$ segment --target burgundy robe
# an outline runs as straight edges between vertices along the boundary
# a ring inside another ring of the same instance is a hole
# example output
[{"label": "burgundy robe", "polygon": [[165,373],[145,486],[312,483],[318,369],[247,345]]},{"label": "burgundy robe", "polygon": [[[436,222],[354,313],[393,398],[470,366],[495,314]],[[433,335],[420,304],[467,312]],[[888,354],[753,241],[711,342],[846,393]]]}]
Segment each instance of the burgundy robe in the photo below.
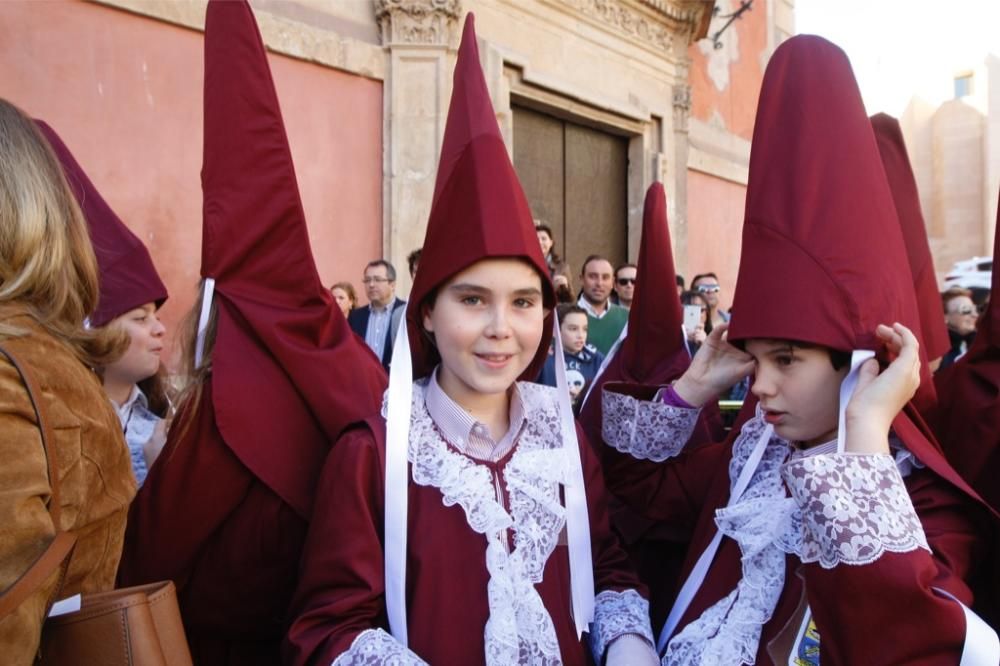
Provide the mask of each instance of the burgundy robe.
[{"label": "burgundy robe", "polygon": [[[764,625],[758,647],[756,664],[787,664],[788,650],[801,626],[800,603],[807,602],[820,633],[821,664],[957,664],[966,638],[964,612],[958,604],[933,592],[931,587],[943,588],[971,608],[974,601],[966,581],[983,553],[982,534],[985,516],[980,505],[929,468],[914,469],[904,480],[933,554],[920,549],[904,553],[887,552],[871,564],[860,566],[842,564],[827,570],[818,563],[803,564],[796,555],[787,555],[784,587],[770,620]],[[732,441],[695,447],[662,463],[639,460],[613,450],[605,459],[609,491],[646,515],[691,534],[683,581],[715,534],[715,510],[726,506],[730,491],[729,461],[732,455]],[[740,546],[725,536],[704,580],[678,625],[675,634],[735,589],[742,575]],[[626,392],[651,398],[655,390],[629,386]]]},{"label": "burgundy robe", "polygon": [[131,506],[118,579],[120,587],[167,579],[175,581],[181,611],[195,663],[210,666],[229,664],[276,664],[286,627],[286,613],[296,581],[300,551],[308,523],[243,465],[219,434],[210,400],[212,380],[203,385],[201,399],[190,423],[183,411],[174,419],[173,430],[184,436],[171,436]]},{"label": "burgundy robe", "polygon": [[[385,424],[379,418],[344,435],[333,448],[322,471],[316,503],[303,555],[301,579],[292,608],[297,617],[291,626],[285,663],[326,665],[349,648],[360,632],[378,627],[388,631],[384,598],[383,523],[384,511]],[[490,613],[486,592],[490,576],[485,566],[486,538],[471,529],[461,506],[444,506],[439,488],[415,484],[410,476],[408,499],[407,609],[409,648],[429,664],[484,664],[484,628]],[[600,465],[578,428],[588,500],[596,591],[635,589],[644,592],[628,565],[626,555],[609,529],[606,496]],[[577,638],[572,618],[568,550],[562,538],[544,567],[543,580],[535,586],[554,624],[564,664],[593,664],[589,648]],[[518,447],[495,463],[474,461],[489,468],[508,496],[503,477],[506,466]]]}]

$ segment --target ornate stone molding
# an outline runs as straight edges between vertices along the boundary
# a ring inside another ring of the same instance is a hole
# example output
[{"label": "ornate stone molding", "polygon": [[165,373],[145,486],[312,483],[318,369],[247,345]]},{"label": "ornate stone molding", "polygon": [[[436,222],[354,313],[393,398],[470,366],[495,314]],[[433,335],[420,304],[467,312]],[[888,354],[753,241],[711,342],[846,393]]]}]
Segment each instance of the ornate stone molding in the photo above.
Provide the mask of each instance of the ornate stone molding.
[{"label": "ornate stone molding", "polygon": [[675,41],[681,41],[677,46],[684,46],[705,36],[715,0],[562,0],[558,3],[567,6],[605,26],[656,50],[669,52],[675,49]]},{"label": "ornate stone molding", "polygon": [[564,0],[565,3],[580,12],[596,19],[601,23],[629,36],[637,39],[659,50],[668,51],[673,49],[674,34],[667,26],[657,22],[636,9],[616,0]]},{"label": "ornate stone molding", "polygon": [[378,23],[384,46],[406,44],[446,46],[452,43],[454,29],[461,15],[461,0],[375,0],[375,16]]}]

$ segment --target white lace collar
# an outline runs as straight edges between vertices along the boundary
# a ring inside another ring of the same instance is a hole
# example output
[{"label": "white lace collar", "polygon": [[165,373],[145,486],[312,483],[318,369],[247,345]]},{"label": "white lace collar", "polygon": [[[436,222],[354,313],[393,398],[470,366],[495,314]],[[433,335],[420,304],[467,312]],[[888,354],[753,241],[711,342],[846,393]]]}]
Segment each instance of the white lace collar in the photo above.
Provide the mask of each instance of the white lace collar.
[{"label": "white lace collar", "polygon": [[[509,500],[507,507],[498,495],[491,469],[450,448],[434,424],[424,402],[425,383],[414,385],[408,455],[415,484],[439,488],[445,506],[459,505],[463,509],[470,528],[486,538],[485,562],[490,578],[487,591],[490,613],[485,629],[486,663],[493,666],[515,663],[550,666],[562,663],[553,623],[534,585],[542,580],[545,564],[557,544],[566,521],[565,510],[560,501],[560,486],[568,477],[570,466],[561,444],[559,414],[553,389],[523,382],[517,386],[523,398],[526,424],[502,473]],[[513,551],[508,550],[508,529],[513,531]]]},{"label": "white lace collar", "polygon": [[[885,470],[869,469],[866,459],[899,471],[899,485],[885,488],[886,504],[896,506],[910,501],[901,481],[919,462],[896,437],[890,438],[894,457],[837,454],[835,440],[829,444],[794,452],[791,443],[772,435],[746,490],[737,502],[716,511],[716,522],[720,532],[736,541],[740,545],[742,574],[736,589],[682,629],[667,645],[665,664],[754,664],[763,627],[772,617],[785,583],[786,554],[795,554],[803,563],[818,562],[827,569],[842,561],[854,564],[864,564],[874,560],[885,550],[900,552],[927,545],[917,516],[869,516],[865,527],[873,530],[874,535],[857,533],[849,545],[850,556],[834,551],[812,534],[816,530],[805,524],[799,502],[789,496],[782,475],[783,465],[844,465],[844,461],[823,462],[828,459],[843,457],[849,462],[840,478],[851,477],[853,482],[864,481],[869,471],[876,480],[885,476]],[[734,446],[729,468],[731,487],[735,485],[758,439],[766,426],[759,414],[745,424]],[[871,500],[875,502],[880,482],[871,483]]]}]

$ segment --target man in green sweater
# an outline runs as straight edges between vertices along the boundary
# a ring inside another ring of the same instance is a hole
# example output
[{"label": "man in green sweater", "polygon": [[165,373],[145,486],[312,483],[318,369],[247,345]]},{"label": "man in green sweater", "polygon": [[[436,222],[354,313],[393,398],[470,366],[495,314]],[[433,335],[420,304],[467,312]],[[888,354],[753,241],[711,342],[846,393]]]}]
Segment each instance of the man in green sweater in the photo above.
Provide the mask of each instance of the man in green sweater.
[{"label": "man in green sweater", "polygon": [[588,343],[597,348],[605,356],[614,344],[628,320],[628,310],[609,301],[612,291],[614,274],[612,264],[604,257],[597,255],[590,255],[583,264],[581,274],[582,292],[577,304],[586,311],[588,318]]}]

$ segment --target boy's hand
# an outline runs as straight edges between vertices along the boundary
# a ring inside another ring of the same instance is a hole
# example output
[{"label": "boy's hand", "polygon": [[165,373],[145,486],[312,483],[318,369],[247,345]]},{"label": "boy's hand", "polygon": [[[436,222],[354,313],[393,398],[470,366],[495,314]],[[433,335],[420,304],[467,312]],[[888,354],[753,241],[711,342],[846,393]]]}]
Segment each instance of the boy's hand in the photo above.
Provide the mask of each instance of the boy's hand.
[{"label": "boy's hand", "polygon": [[875,359],[870,359],[861,366],[857,386],[846,410],[845,419],[845,451],[857,453],[889,453],[888,442],[888,432],[893,420],[915,393],[920,383],[919,343],[913,333],[902,324],[896,323],[891,327],[879,324],[876,334],[884,342],[892,360],[888,367],[880,374],[878,363]]},{"label": "boy's hand", "polygon": [[751,373],[754,366],[753,357],[728,343],[726,339],[727,324],[720,324],[714,328],[694,357],[688,369],[676,383],[674,389],[679,397],[694,406],[699,407],[714,399],[724,391]]}]

